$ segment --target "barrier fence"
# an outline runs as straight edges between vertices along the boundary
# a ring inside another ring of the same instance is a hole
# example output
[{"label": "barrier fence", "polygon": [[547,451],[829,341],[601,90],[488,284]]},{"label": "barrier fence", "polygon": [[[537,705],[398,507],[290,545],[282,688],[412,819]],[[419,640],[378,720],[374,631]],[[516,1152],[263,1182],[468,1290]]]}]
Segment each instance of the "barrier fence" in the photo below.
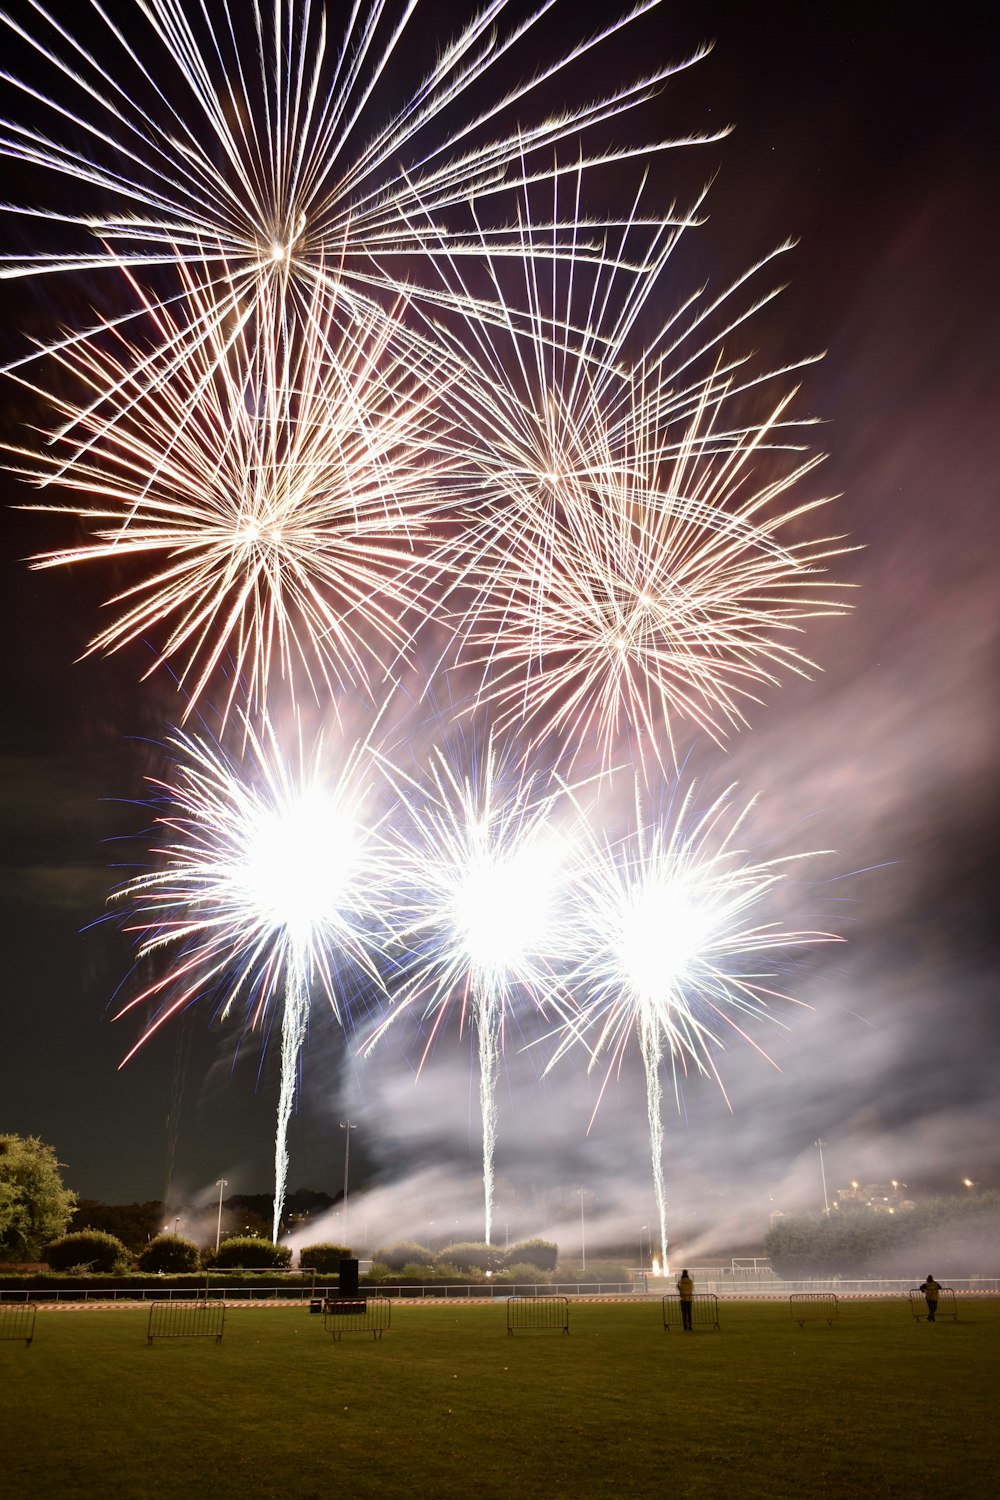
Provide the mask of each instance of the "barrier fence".
[{"label": "barrier fence", "polygon": [[507,1332],[510,1337],[517,1330],[530,1331],[553,1330],[569,1334],[569,1302],[566,1296],[514,1296],[507,1297]]},{"label": "barrier fence", "polygon": [[344,1333],[371,1332],[374,1340],[380,1340],[383,1332],[389,1329],[391,1321],[391,1303],[385,1298],[377,1296],[357,1299],[329,1299],[323,1302],[323,1322],[324,1330],[332,1333],[334,1341],[339,1341]]},{"label": "barrier fence", "polygon": [[0,1301],[0,1341],[23,1341],[28,1348],[33,1340],[36,1312],[36,1304],[25,1301]]},{"label": "barrier fence", "polygon": [[[950,1318],[954,1321],[958,1322],[958,1311],[954,1287],[942,1286],[940,1289],[935,1318]],[[911,1288],[909,1292],[910,1309],[916,1322],[928,1316],[929,1311],[924,1293],[919,1288]]]},{"label": "barrier fence", "polygon": [[[690,1327],[705,1326],[716,1328],[720,1327],[717,1296],[709,1293],[695,1293],[690,1300]],[[666,1331],[672,1326],[681,1328],[685,1327],[683,1301],[679,1295],[665,1295],[662,1299],[663,1327]]]},{"label": "barrier fence", "polygon": [[801,1292],[789,1295],[789,1301],[792,1319],[802,1327],[808,1320],[825,1321],[830,1327],[839,1317],[839,1300],[837,1295],[822,1291]]},{"label": "barrier fence", "polygon": [[177,1301],[161,1301],[151,1305],[146,1341],[150,1344],[157,1338],[213,1337],[218,1345],[223,1337],[225,1314],[225,1303],[218,1300],[201,1299],[182,1303]]}]

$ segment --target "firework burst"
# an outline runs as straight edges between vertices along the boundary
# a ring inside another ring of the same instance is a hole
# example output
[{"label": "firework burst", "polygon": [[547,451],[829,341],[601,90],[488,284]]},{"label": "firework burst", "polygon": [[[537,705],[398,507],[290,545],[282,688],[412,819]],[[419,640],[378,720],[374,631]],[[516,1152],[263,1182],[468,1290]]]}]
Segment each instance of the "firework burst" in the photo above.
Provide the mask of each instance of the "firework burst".
[{"label": "firework burst", "polygon": [[484,755],[465,770],[440,750],[431,757],[429,780],[401,785],[401,817],[393,823],[392,836],[397,848],[392,879],[394,944],[407,953],[391,1011],[366,1044],[369,1050],[401,1014],[415,1011],[431,1023],[423,1061],[451,1009],[458,1008],[462,1025],[474,1025],[478,1051],[486,1242],[491,1242],[494,1168],[497,1128],[496,1085],[506,1027],[523,996],[539,1006],[553,997],[552,967],[561,908],[560,871],[565,850],[555,828],[556,789],[506,763],[491,738]]},{"label": "firework burst", "polygon": [[[596,746],[606,768],[624,737],[645,766],[674,762],[677,721],[692,723],[718,741],[744,721],[746,706],[785,670],[804,672],[813,666],[798,648],[806,618],[844,611],[842,590],[827,580],[826,563],[843,550],[840,539],[811,535],[811,515],[825,500],[794,502],[794,493],[820,459],[806,451],[803,430],[813,423],[794,415],[787,377],[807,363],[760,371],[725,347],[780,289],[760,280],[789,246],[782,245],[713,297],[703,289],[683,302],[642,348],[659,282],[685,234],[698,224],[703,198],[652,228],[641,213],[642,189],[620,229],[603,239],[603,252],[532,260],[531,200],[525,195],[522,216],[525,251],[518,274],[481,244],[495,306],[506,309],[505,324],[479,317],[437,325],[463,364],[453,392],[455,476],[469,520],[454,549],[460,660],[484,669],[481,695],[501,729],[526,728],[526,752],[548,737],[566,767]],[[564,209],[565,182],[552,188],[551,219],[578,217],[583,182],[577,177],[572,205]],[[459,263],[450,259],[443,269],[459,303],[474,301]]]},{"label": "firework burst", "polygon": [[578,1042],[591,1052],[591,1067],[608,1058],[598,1104],[610,1080],[620,1073],[631,1041],[637,1039],[643,1062],[654,1186],[660,1222],[662,1266],[667,1269],[667,1214],[663,1171],[662,1064],[668,1057],[676,1096],[689,1067],[722,1083],[715,1059],[730,1037],[743,1040],[767,1057],[745,1027],[759,1017],[783,1026],[771,1008],[774,1001],[799,1003],[773,985],[782,956],[811,944],[838,940],[828,933],[787,931],[773,913],[773,893],[795,861],[814,856],[799,853],[762,861],[751,860],[737,842],[754,803],[738,807],[731,787],[702,812],[696,811],[693,786],[667,818],[652,823],[646,818],[638,782],[632,831],[621,840],[594,834],[587,842],[575,876],[576,952],[583,956],[566,982],[580,1008],[567,1012],[549,1069]]},{"label": "firework burst", "polygon": [[[427,52],[419,5],[377,1],[353,8],[339,45],[329,34],[325,5],[303,0],[237,6],[226,0],[191,8],[176,0],[136,0],[130,25],[93,0],[84,5],[88,43],[34,3],[31,29],[0,13],[15,55],[24,54],[22,76],[2,75],[20,110],[0,125],[0,151],[71,191],[48,207],[10,210],[84,236],[78,249],[8,256],[4,275],[105,268],[111,259],[143,274],[180,261],[195,264],[210,318],[276,293],[303,318],[333,290],[344,326],[369,316],[405,281],[413,294],[439,304],[450,301],[433,277],[414,278],[414,265],[433,256],[479,253],[478,239],[467,230],[470,202],[500,204],[489,242],[495,254],[524,254],[524,235],[502,221],[504,196],[533,181],[551,179],[579,160],[579,137],[648,102],[668,78],[697,60],[704,52],[532,123],[523,119],[526,106],[555,86],[566,99],[572,67],[656,6],[645,0],[563,54],[539,63],[535,28],[553,8],[552,0],[519,17],[511,0],[489,0],[436,55],[427,73],[403,104],[386,94],[387,81]],[[585,165],[613,164],[683,142],[659,142],[638,147],[597,145]],[[541,225],[533,250],[548,254],[576,232],[573,225]],[[519,58],[531,61],[528,82],[510,83]],[[94,199],[85,212],[76,207],[81,185]]]},{"label": "firework burst", "polygon": [[[439,481],[443,462],[433,451],[446,375],[439,360],[391,351],[388,317],[373,318],[338,337],[328,312],[315,314],[302,336],[285,341],[279,319],[224,334],[220,327],[178,368],[167,351],[177,329],[167,314],[149,310],[165,341],[151,357],[110,327],[102,340],[75,344],[60,355],[83,398],[54,402],[65,426],[40,453],[11,448],[21,475],[70,493],[70,500],[37,507],[82,520],[94,541],[41,554],[32,565],[47,568],[87,561],[115,562],[131,582],[111,600],[114,617],[91,641],[90,652],[111,652],[139,639],[157,644],[156,664],[173,664],[191,710],[214,678],[228,672],[230,701],[239,687],[256,704],[265,702],[273,672],[335,692],[348,683],[380,682],[426,613],[426,575],[434,551],[433,522],[446,503]],[[202,295],[190,281],[185,294],[198,313]]]},{"label": "firework burst", "polygon": [[365,821],[372,790],[371,764],[363,746],[348,753],[336,775],[330,774],[322,740],[307,757],[300,741],[296,759],[285,758],[269,720],[258,732],[247,720],[238,755],[212,741],[179,731],[167,741],[174,762],[169,777],[153,781],[164,842],[153,850],[159,867],[132,878],[112,898],[127,910],[125,929],[135,937],[139,963],[165,954],[168,971],[131,999],[119,1014],[152,1007],[152,1018],[125,1061],[173,1016],[198,1000],[212,999],[223,1022],[241,1007],[249,1029],[267,1032],[281,1007],[281,1073],[275,1155],[274,1237],[276,1241],[287,1179],[287,1134],[313,991],[322,992],[342,1026],[349,1024],[354,997],[380,984],[374,956],[378,926],[370,901],[374,834]]},{"label": "firework burst", "polygon": [[484,554],[483,583],[464,627],[467,653],[485,665],[482,693],[501,726],[524,725],[531,744],[551,736],[566,767],[595,746],[606,769],[624,740],[645,768],[675,762],[675,724],[691,721],[720,743],[730,729],[745,722],[745,707],[787,670],[806,674],[813,665],[798,647],[805,619],[845,612],[842,590],[826,579],[827,561],[846,550],[838,537],[801,538],[809,516],[824,499],[788,505],[787,496],[820,460],[811,456],[776,469],[770,448],[788,445],[781,431],[790,395],[750,429],[719,428],[730,375],[708,376],[681,432],[662,418],[667,401],[661,373],[637,373],[630,385],[622,409],[606,427],[589,426],[587,470],[563,470],[555,502],[524,525],[516,548]]}]

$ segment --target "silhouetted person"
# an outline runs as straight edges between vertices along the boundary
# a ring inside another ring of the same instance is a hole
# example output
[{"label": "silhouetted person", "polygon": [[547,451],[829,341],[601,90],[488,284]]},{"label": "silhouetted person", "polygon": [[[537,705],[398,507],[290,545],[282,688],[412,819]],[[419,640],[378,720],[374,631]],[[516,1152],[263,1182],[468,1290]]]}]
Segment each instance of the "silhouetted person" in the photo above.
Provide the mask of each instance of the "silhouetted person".
[{"label": "silhouetted person", "polygon": [[936,1320],[936,1314],[941,1288],[932,1275],[928,1274],[924,1283],[918,1289],[924,1294],[927,1307],[927,1321],[932,1322]]},{"label": "silhouetted person", "polygon": [[680,1299],[682,1322],[683,1331],[690,1331],[692,1327],[693,1295],[693,1282],[686,1269],[682,1269],[677,1285],[677,1289]]}]

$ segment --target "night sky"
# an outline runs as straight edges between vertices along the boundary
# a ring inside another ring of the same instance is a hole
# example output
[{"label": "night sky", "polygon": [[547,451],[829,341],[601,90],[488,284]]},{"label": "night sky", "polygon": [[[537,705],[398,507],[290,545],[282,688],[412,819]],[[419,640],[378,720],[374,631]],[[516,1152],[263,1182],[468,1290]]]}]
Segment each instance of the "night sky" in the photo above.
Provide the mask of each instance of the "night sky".
[{"label": "night sky", "polygon": [[[997,1184],[998,1162],[997,721],[996,663],[1000,618],[997,475],[1000,319],[995,277],[997,233],[995,82],[985,37],[951,32],[925,8],[897,5],[663,5],[614,56],[635,71],[715,37],[714,52],[628,126],[639,137],[735,124],[731,138],[656,167],[655,189],[715,175],[704,226],[680,270],[723,282],[788,236],[800,242],[780,266],[788,287],[752,328],[762,363],[826,352],[804,375],[798,410],[823,419],[815,440],[830,458],[808,482],[814,493],[840,496],[827,522],[858,546],[836,570],[856,591],[850,617],[814,622],[803,646],[823,671],[770,692],[726,753],[692,737],[685,769],[718,791],[733,780],[762,799],[752,826],[755,847],[832,850],[798,879],[794,926],[834,929],[847,941],[807,957],[793,976],[795,994],[810,1005],[765,1039],[780,1072],[735,1045],[721,1061],[733,1112],[707,1080],[688,1081],[679,1114],[668,1104],[668,1186],[691,1247],[754,1242],[772,1210],[822,1206],[815,1138],[823,1136],[829,1181],[905,1179],[919,1191],[959,1189],[963,1177]],[[234,1192],[271,1188],[275,1058],[197,1008],[117,1071],[137,1034],[135,1018],[111,1021],[130,964],[127,942],[102,918],[106,896],[148,819],[135,803],[178,706],[166,678],[140,685],[141,647],[108,661],[79,660],[111,586],[97,569],[30,574],[22,559],[54,542],[45,516],[3,511],[2,817],[3,1023],[0,1033],[0,1128],[51,1141],[79,1194],[119,1202],[167,1195],[175,1204],[210,1200],[223,1173]],[[290,1187],[341,1188],[344,1120],[353,1119],[351,1185],[368,1238],[481,1224],[478,1110],[469,1037],[448,1032],[416,1084],[404,1034],[364,1064],[319,1007],[304,1060],[301,1108],[292,1128]],[[582,1185],[594,1216],[631,1237],[653,1214],[639,1055],[586,1131],[598,1085],[573,1058],[541,1083],[541,1056],[512,1054],[501,1089],[498,1218],[517,1233],[559,1232]],[[4,291],[4,340],[10,349],[60,315],[59,288],[19,282]],[[565,5],[545,34],[575,37],[574,6]],[[4,429],[13,438],[26,403],[11,390]],[[30,498],[8,477],[6,500]]]}]

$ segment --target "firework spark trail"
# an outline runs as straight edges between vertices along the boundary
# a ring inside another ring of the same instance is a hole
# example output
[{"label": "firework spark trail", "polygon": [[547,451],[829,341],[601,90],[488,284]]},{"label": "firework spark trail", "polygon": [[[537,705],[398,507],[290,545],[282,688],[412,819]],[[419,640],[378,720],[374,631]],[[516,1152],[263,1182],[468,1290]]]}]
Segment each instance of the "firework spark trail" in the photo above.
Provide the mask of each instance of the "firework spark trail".
[{"label": "firework spark trail", "polygon": [[397,846],[392,877],[395,943],[410,953],[389,1013],[366,1043],[366,1053],[401,1015],[414,1011],[432,1022],[422,1061],[426,1058],[448,1012],[457,1004],[463,1025],[468,1021],[475,1029],[478,1049],[480,1114],[482,1123],[485,1241],[491,1242],[497,1121],[496,1086],[507,1021],[514,1015],[519,996],[527,995],[537,1007],[556,999],[552,972],[560,910],[560,869],[565,851],[553,821],[559,791],[508,765],[491,738],[484,754],[465,769],[439,749],[431,758],[431,781],[421,784],[394,772],[405,814],[393,824],[391,835]]},{"label": "firework spark trail", "polygon": [[321,988],[341,1025],[348,1025],[354,993],[381,985],[375,958],[381,928],[371,902],[376,828],[365,826],[374,775],[365,745],[346,754],[337,775],[328,775],[323,741],[306,757],[300,740],[297,760],[286,759],[270,721],[258,731],[247,719],[238,756],[214,742],[179,731],[167,741],[175,762],[169,779],[153,781],[161,810],[156,822],[167,834],[167,842],[155,851],[160,867],[129,880],[112,897],[127,910],[126,930],[137,935],[137,963],[163,954],[169,960],[165,976],[150,983],[118,1013],[153,1006],[153,1017],[123,1063],[170,1019],[198,999],[213,998],[223,1021],[242,1003],[250,1030],[269,1030],[275,1009],[281,1006],[281,1075],[275,1153],[274,1237],[276,1241],[287,1179],[287,1136],[313,987]]},{"label": "firework spark trail", "polygon": [[578,1002],[578,1011],[566,1009],[549,1069],[578,1042],[591,1051],[591,1068],[605,1055],[608,1061],[597,1105],[612,1077],[621,1073],[631,1037],[636,1036],[643,1062],[654,1187],[660,1226],[661,1262],[666,1272],[668,1249],[666,1195],[663,1171],[662,1063],[669,1056],[675,1094],[680,1102],[680,1077],[692,1068],[722,1084],[714,1058],[731,1032],[768,1057],[744,1027],[757,1017],[784,1026],[771,1009],[772,1000],[801,1004],[772,986],[782,955],[815,943],[839,941],[833,934],[785,930],[775,914],[772,895],[793,864],[818,852],[754,861],[736,843],[755,802],[738,808],[731,787],[700,813],[696,808],[693,785],[664,819],[651,823],[646,817],[637,780],[634,822],[628,835],[617,841],[596,832],[584,843],[576,877],[578,930],[573,947],[582,957],[565,983]]},{"label": "firework spark trail", "polygon": [[[802,673],[813,667],[796,645],[807,617],[844,612],[843,591],[826,578],[826,563],[844,550],[838,537],[805,538],[810,515],[825,499],[789,505],[786,498],[821,459],[804,450],[803,429],[813,424],[791,413],[794,390],[775,395],[770,389],[814,360],[760,372],[724,347],[781,288],[753,290],[788,244],[760,260],[719,294],[693,293],[653,334],[638,360],[633,347],[649,323],[650,297],[686,231],[697,224],[704,195],[682,216],[669,215],[654,230],[641,216],[642,187],[621,229],[604,237],[604,255],[569,253],[542,266],[530,256],[532,201],[525,195],[521,216],[526,250],[519,276],[492,256],[484,234],[481,254],[493,290],[487,301],[505,310],[506,324],[478,316],[436,322],[436,332],[465,362],[449,401],[460,417],[452,437],[455,475],[470,521],[455,543],[453,606],[464,662],[482,669],[482,695],[501,729],[528,728],[527,754],[548,736],[557,737],[567,767],[596,740],[605,767],[616,757],[623,732],[632,735],[630,751],[653,768],[675,761],[675,724],[689,721],[721,743],[728,730],[745,722],[745,706],[784,669]],[[452,257],[439,268],[458,305],[476,305],[463,267]],[[565,182],[552,188],[551,220],[578,217],[582,187],[579,176],[570,213],[560,208]]]},{"label": "firework spark trail", "polygon": [[[59,436],[41,453],[11,447],[20,475],[70,493],[70,500],[36,507],[80,518],[95,540],[40,555],[32,565],[45,568],[87,561],[129,563],[131,581],[111,601],[115,617],[94,636],[88,651],[112,652],[138,639],[157,643],[156,665],[175,663],[189,714],[213,680],[228,669],[230,701],[240,686],[251,704],[266,702],[272,670],[293,685],[298,671],[315,691],[382,680],[428,612],[427,583],[434,575],[434,524],[450,502],[440,477],[450,461],[434,448],[443,429],[440,398],[453,376],[443,361],[391,352],[387,315],[338,336],[328,311],[317,313],[299,338],[283,340],[279,321],[265,318],[260,331],[239,331],[224,348],[217,328],[198,356],[160,379],[156,367],[119,330],[64,351],[60,357],[82,394],[79,401],[50,399],[76,436]],[[169,337],[175,325],[153,308],[150,315]],[[186,293],[197,311],[200,295],[190,282]],[[87,407],[92,391],[100,394],[100,409]],[[87,432],[86,452],[79,452],[80,430]]]},{"label": "firework spark trail", "polygon": [[556,507],[522,529],[517,549],[497,550],[465,626],[466,656],[485,665],[482,693],[501,729],[517,723],[529,731],[531,745],[556,736],[566,768],[594,742],[606,767],[612,764],[626,735],[630,752],[650,771],[675,761],[675,722],[692,722],[720,744],[729,730],[745,722],[745,706],[786,670],[806,675],[814,666],[797,647],[805,619],[844,613],[843,587],[827,580],[827,562],[847,550],[838,536],[799,540],[803,520],[826,500],[788,504],[786,498],[820,460],[812,456],[775,471],[772,456],[761,457],[785,418],[787,396],[753,429],[713,436],[726,385],[710,376],[682,434],[663,426],[661,379],[638,374],[630,388],[626,417],[601,432],[591,424],[589,473],[563,473]]},{"label": "firework spark trail", "polygon": [[[470,203],[502,202],[512,190],[577,169],[580,136],[651,100],[670,77],[697,62],[707,50],[533,124],[523,119],[524,105],[554,85],[567,91],[563,75],[656,6],[645,0],[560,56],[539,63],[531,32],[552,8],[553,0],[512,21],[509,0],[490,0],[438,54],[428,73],[405,103],[381,101],[388,78],[412,53],[419,57],[418,5],[373,4],[353,9],[339,47],[328,37],[325,7],[306,0],[240,9],[220,0],[193,13],[178,0],[137,0],[133,27],[119,26],[95,0],[86,11],[88,46],[33,2],[34,30],[0,12],[14,47],[26,52],[27,76],[0,75],[26,115],[0,122],[0,152],[50,177],[92,190],[95,202],[85,213],[70,204],[6,210],[95,236],[100,246],[6,257],[5,277],[106,267],[107,250],[136,273],[188,260],[197,264],[207,305],[248,306],[275,289],[301,312],[334,291],[344,326],[372,314],[407,281],[409,294],[445,306],[450,299],[433,277],[414,280],[414,261],[481,253],[465,224]],[[606,166],[671,147],[719,139],[718,133],[634,146],[597,146],[582,164]],[[489,230],[492,253],[525,254],[524,232],[501,221]],[[550,254],[576,235],[575,225],[542,225],[528,251]],[[529,81],[511,87],[504,77],[519,55],[532,62]],[[564,144],[576,157],[570,165],[559,159]]]}]

